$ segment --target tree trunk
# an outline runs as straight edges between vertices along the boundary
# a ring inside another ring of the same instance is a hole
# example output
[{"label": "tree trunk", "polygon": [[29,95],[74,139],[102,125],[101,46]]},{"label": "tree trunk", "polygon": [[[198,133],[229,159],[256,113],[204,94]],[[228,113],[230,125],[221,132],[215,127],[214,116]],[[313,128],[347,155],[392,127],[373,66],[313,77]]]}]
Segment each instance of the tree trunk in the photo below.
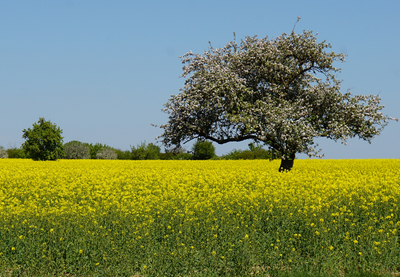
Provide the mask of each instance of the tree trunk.
[{"label": "tree trunk", "polygon": [[281,159],[281,164],[279,168],[279,172],[291,171],[290,170],[292,169],[295,157],[295,153],[292,153],[286,156],[285,154],[284,158]]}]

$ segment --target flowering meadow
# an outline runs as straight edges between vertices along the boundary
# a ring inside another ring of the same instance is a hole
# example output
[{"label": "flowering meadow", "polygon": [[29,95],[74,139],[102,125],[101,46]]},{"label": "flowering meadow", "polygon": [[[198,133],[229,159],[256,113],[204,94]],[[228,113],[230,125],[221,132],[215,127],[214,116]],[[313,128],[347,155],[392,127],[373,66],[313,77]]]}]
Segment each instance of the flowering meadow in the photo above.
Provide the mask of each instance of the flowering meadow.
[{"label": "flowering meadow", "polygon": [[0,159],[0,276],[62,276],[236,276],[252,275],[271,276],[284,272],[304,271],[344,276],[348,272],[355,270],[392,273],[400,271],[400,251],[399,238],[400,218],[400,160],[296,160],[292,172],[278,173],[279,161],[254,160],[249,161],[161,161],[59,160],[55,162],[35,162],[31,160]]}]

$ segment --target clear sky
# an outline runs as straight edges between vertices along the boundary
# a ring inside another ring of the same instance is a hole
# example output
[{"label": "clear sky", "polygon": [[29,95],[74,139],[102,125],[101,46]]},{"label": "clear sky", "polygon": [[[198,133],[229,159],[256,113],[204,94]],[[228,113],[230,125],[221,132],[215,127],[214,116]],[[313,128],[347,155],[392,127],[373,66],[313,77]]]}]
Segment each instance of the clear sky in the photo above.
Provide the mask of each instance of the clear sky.
[{"label": "clear sky", "polygon": [[[0,145],[7,147],[18,147],[23,143],[22,130],[29,127],[41,117],[51,121],[63,129],[64,142],[75,140],[91,143],[101,143],[125,150],[142,142],[152,143],[162,130],[150,125],[167,123],[167,115],[161,111],[171,94],[177,94],[184,83],[180,56],[191,50],[196,54],[208,49],[210,40],[214,48],[221,47],[233,39],[234,31],[238,40],[247,36],[274,37],[290,32],[299,16],[301,20],[296,26],[296,31],[311,30],[318,34],[318,41],[326,40],[331,43],[335,52],[345,53],[347,62],[335,66],[343,68],[338,78],[342,80],[342,93],[350,89],[353,94],[380,94],[385,108],[382,113],[395,117],[400,117],[400,0],[371,1],[285,0],[246,0],[158,1],[48,0],[16,1],[0,1]],[[375,138],[371,144],[358,139],[350,139],[347,146],[324,139],[317,140],[327,159],[374,158],[400,158],[400,122],[391,121],[379,137]],[[218,155],[224,154],[233,149],[246,149],[249,142],[216,145]]]}]

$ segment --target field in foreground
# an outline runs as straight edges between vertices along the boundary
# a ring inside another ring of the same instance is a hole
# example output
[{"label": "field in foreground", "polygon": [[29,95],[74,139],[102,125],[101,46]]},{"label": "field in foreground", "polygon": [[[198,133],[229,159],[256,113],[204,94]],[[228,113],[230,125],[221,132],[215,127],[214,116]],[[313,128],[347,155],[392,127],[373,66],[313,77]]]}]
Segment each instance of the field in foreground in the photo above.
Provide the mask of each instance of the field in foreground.
[{"label": "field in foreground", "polygon": [[400,247],[399,240],[400,160],[296,160],[293,171],[288,173],[278,173],[279,161],[113,161],[91,160],[60,160],[56,162],[36,162],[28,160],[2,159],[0,165],[0,275],[86,276],[90,275],[105,276],[242,276],[247,274],[269,276],[279,273],[305,271],[314,274],[320,273],[342,276],[351,271],[391,273],[400,271]]}]

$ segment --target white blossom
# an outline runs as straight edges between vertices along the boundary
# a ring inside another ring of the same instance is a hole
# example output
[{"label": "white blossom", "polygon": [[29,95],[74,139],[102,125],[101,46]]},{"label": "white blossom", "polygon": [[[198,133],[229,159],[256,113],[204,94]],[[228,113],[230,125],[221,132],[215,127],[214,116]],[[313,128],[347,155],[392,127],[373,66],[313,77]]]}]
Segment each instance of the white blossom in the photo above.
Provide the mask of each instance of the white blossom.
[{"label": "white blossom", "polygon": [[294,159],[295,153],[305,153],[310,156],[320,157],[320,150],[315,148],[314,137],[324,137],[345,143],[349,138],[358,137],[368,141],[377,136],[392,118],[382,114],[383,105],[380,105],[380,96],[352,95],[349,91],[344,94],[340,92],[341,82],[334,77],[340,69],[333,66],[334,61],[344,62],[345,55],[325,51],[332,46],[324,41],[319,43],[311,31],[305,31],[299,35],[293,31],[289,34],[283,34],[275,39],[247,37],[238,44],[235,40],[230,42],[225,47],[214,49],[210,44],[210,49],[201,55],[189,52],[181,57],[183,65],[182,77],[187,79],[179,94],[172,96],[165,105],[164,112],[169,113],[169,122],[160,126],[165,132],[159,137],[166,146],[177,145],[198,138],[207,139],[221,144],[233,141],[241,141],[249,139],[263,142],[273,149],[280,152],[283,160]]}]

